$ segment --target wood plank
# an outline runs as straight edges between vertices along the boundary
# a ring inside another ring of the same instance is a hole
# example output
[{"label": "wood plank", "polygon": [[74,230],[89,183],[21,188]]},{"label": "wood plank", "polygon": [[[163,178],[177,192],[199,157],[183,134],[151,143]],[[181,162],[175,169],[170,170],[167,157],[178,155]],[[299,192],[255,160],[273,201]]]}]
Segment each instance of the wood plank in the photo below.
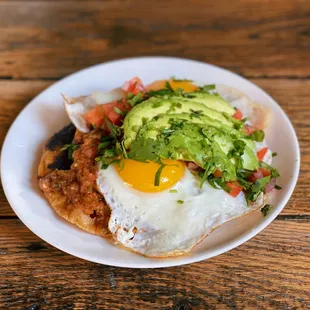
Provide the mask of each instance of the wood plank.
[{"label": "wood plank", "polygon": [[310,62],[309,54],[310,38],[309,26],[310,20],[310,2],[302,0],[270,1],[255,0],[250,2],[225,0],[215,1],[185,1],[173,0],[169,1],[145,0],[129,1],[111,0],[104,1],[0,1],[0,77],[27,78],[40,78],[45,77],[58,78],[87,66],[113,59],[128,57],[150,55],[166,55],[192,58],[213,63],[252,77],[265,76],[309,76]]},{"label": "wood plank", "polygon": [[216,309],[298,309],[310,307],[310,277],[306,266],[310,263],[309,231],[310,221],[276,221],[252,240],[234,250],[210,260],[185,266],[162,269],[145,270],[116,268],[87,262],[64,253],[47,244],[34,235],[18,220],[0,220],[1,235],[0,240],[1,269],[0,280],[1,289],[0,302],[0,309],[22,309],[35,305],[41,309]]},{"label": "wood plank", "polygon": [[[310,147],[309,125],[310,113],[309,109],[310,95],[309,91],[310,85],[310,80],[265,79],[253,79],[253,81],[264,89],[279,102],[292,121],[296,129],[300,144],[302,155],[302,163],[299,181],[296,189],[291,200],[281,214],[286,215],[297,215],[301,214],[310,215],[309,203],[310,199]],[[0,118],[0,143],[2,144],[5,134],[13,120],[22,108],[39,92],[52,83],[52,81],[0,81],[0,103],[1,107]],[[14,212],[8,204],[1,187],[0,192],[0,216],[13,216]]]},{"label": "wood plank", "polygon": [[[6,134],[9,128],[16,117],[29,101],[44,89],[48,86],[54,82],[51,81],[0,81],[0,141],[1,149]],[[15,214],[9,205],[7,201],[3,191],[2,186],[0,186],[0,216],[14,216]]]}]

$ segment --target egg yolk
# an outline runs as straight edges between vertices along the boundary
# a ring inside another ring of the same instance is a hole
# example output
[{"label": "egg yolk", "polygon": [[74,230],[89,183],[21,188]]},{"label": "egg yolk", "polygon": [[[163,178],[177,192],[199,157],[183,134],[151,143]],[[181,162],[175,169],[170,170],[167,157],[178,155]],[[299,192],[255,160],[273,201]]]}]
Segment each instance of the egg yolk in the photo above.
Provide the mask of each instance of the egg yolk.
[{"label": "egg yolk", "polygon": [[176,183],[183,177],[185,169],[184,163],[179,161],[173,160],[161,160],[165,165],[163,169],[160,174],[160,181],[158,186],[154,186],[156,173],[161,165],[155,162],[150,162],[144,163],[129,159],[123,159],[120,165],[116,164],[115,168],[122,179],[126,185],[140,191],[147,192],[159,192],[167,189],[171,187]]},{"label": "egg yolk", "polygon": [[[169,83],[173,90],[175,90],[179,88],[183,89],[184,92],[193,92],[197,90],[198,88],[197,86],[190,82],[186,81],[182,81],[168,80]],[[158,90],[164,88],[165,88],[165,86],[166,80],[158,80],[146,86],[147,91],[154,90]]]}]

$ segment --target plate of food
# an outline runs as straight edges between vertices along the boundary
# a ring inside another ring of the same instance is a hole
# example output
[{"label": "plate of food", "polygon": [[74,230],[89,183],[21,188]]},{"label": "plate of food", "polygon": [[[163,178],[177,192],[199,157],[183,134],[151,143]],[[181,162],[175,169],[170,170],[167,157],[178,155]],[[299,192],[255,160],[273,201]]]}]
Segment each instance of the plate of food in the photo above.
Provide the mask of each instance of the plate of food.
[{"label": "plate of food", "polygon": [[290,121],[278,104],[261,89],[249,81],[233,73],[215,66],[191,60],[165,57],[142,57],[109,62],[91,67],[70,75],[49,87],[30,102],[12,124],[3,146],[1,160],[1,175],[4,191],[11,206],[26,226],[42,239],[59,249],[73,255],[93,262],[122,267],[147,268],[175,266],[200,261],[228,251],[250,239],[267,226],[282,210],[293,192],[298,177],[300,157],[297,137]]}]

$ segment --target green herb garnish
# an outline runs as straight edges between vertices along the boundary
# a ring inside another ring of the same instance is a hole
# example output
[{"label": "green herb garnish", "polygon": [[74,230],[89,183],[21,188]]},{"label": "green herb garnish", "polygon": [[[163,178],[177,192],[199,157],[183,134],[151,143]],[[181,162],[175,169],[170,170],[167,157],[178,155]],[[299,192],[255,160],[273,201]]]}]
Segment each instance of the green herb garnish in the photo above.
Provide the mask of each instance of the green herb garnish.
[{"label": "green herb garnish", "polygon": [[199,88],[200,91],[204,92],[208,92],[212,90],[215,90],[215,84],[208,84],[210,85],[205,85]]},{"label": "green herb garnish", "polygon": [[173,94],[175,92],[168,81],[165,81],[165,88],[157,90],[154,91],[154,90],[149,91],[147,94],[149,97],[155,96],[159,96],[163,97],[167,95]]},{"label": "green herb garnish", "polygon": [[132,93],[132,95],[129,99],[127,94],[127,101],[131,106],[132,107],[139,103],[143,101],[143,94],[144,93],[140,92],[136,95],[133,95]]},{"label": "green herb garnish", "polygon": [[272,155],[272,157],[276,157],[278,155],[277,152],[273,152]]},{"label": "green herb garnish", "polygon": [[280,176],[279,171],[278,173],[277,169],[262,161],[258,164],[260,164],[260,167],[266,168],[270,170],[271,174],[271,178],[276,178]]},{"label": "green herb garnish", "polygon": [[199,110],[196,110],[190,109],[191,111],[190,116],[191,120],[193,118],[199,118],[203,115],[203,111]]},{"label": "green herb garnish", "polygon": [[253,132],[249,137],[253,140],[258,141],[256,142],[261,142],[263,141],[265,136],[264,131],[260,130],[257,130]]},{"label": "green herb garnish", "polygon": [[107,117],[104,117],[105,122],[110,132],[110,135],[115,139],[117,139],[122,133],[122,132],[121,128],[115,125],[109,121]]},{"label": "green herb garnish", "polygon": [[68,159],[73,160],[73,152],[79,148],[79,145],[77,144],[67,144],[65,145],[59,150],[63,151],[67,151],[68,153]]},{"label": "green herb garnish", "polygon": [[119,142],[118,140],[116,143],[116,147],[118,150],[120,154],[121,152],[124,158],[128,158],[128,156],[124,145],[124,141],[123,140]]},{"label": "green herb garnish", "polygon": [[162,171],[166,165],[165,164],[161,164],[161,165],[157,171],[155,177],[154,186],[159,186],[160,182],[160,176]]},{"label": "green herb garnish", "polygon": [[98,150],[104,149],[105,148],[110,145],[110,141],[106,141],[101,143],[98,145]]},{"label": "green herb garnish", "polygon": [[169,90],[170,92],[174,92],[173,88],[172,87],[169,82],[169,81],[166,80],[165,83],[165,88]]},{"label": "green herb garnish", "polygon": [[265,186],[269,183],[271,178],[270,176],[267,176],[256,180],[252,185],[247,191],[245,197],[246,195],[246,198],[247,202],[252,201],[256,201],[260,194],[264,192]]},{"label": "green herb garnish", "polygon": [[169,193],[177,193],[177,190],[175,189],[171,189],[173,190],[169,190]]},{"label": "green herb garnish", "polygon": [[261,211],[264,217],[266,217],[269,212],[271,211],[272,207],[270,204],[266,204],[262,209],[261,207]]},{"label": "green herb garnish", "polygon": [[114,106],[114,111],[118,114],[122,116],[125,116],[127,114],[119,109],[120,108],[115,107]]},{"label": "green herb garnish", "polygon": [[185,202],[182,200],[177,200],[178,205],[179,204],[183,204]]},{"label": "green herb garnish", "polygon": [[127,99],[132,99],[135,95],[133,93],[129,92],[128,92],[126,96]]},{"label": "green herb garnish", "polygon": [[177,82],[190,82],[188,83],[193,82],[193,80],[187,79],[177,79],[176,77],[172,76],[171,79],[172,81]]},{"label": "green herb garnish", "polygon": [[171,102],[170,105],[170,109],[168,110],[169,114],[171,112],[175,112],[177,107],[179,109],[183,108],[182,107],[182,104],[179,102]]}]

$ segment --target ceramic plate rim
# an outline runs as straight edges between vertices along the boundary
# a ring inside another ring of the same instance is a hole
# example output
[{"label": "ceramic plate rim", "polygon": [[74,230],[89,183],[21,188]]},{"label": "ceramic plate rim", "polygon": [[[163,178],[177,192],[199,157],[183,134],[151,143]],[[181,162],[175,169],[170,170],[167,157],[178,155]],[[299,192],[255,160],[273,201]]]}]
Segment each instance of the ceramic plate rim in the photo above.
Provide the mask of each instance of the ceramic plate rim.
[{"label": "ceramic plate rim", "polygon": [[[254,237],[271,223],[283,209],[289,200],[295,188],[298,178],[300,167],[300,152],[298,140],[296,133],[290,120],[279,104],[267,93],[260,87],[243,77],[231,71],[208,63],[190,59],[176,57],[156,56],[146,56],[144,57],[136,57],[114,60],[91,66],[75,72],[63,78],[46,88],[31,100],[21,111],[10,126],[3,143],[1,153],[1,179],[4,192],[10,205],[20,220],[35,234],[40,238],[60,250],[76,257],[89,261],[110,266],[133,268],[157,268],[178,266],[202,261],[219,255],[229,251],[235,248]],[[289,127],[290,132],[293,136],[297,155],[297,162],[290,182],[290,186],[279,205],[277,205],[277,212],[273,212],[270,216],[266,217],[262,223],[238,239],[231,242],[224,246],[214,250],[211,254],[183,257],[182,261],[177,260],[171,261],[166,261],[162,259],[141,264],[129,263],[119,263],[114,264],[106,262],[102,260],[94,259],[85,255],[68,250],[60,244],[56,244],[49,236],[44,236],[38,229],[28,222],[28,220],[23,213],[19,211],[15,204],[14,199],[8,193],[6,177],[3,172],[5,164],[3,157],[10,134],[13,130],[15,124],[27,109],[42,96],[53,87],[55,87],[67,80],[73,78],[83,72],[96,69],[105,65],[112,65],[116,63],[131,61],[138,61],[143,59],[151,61],[170,60],[179,60],[194,64],[206,65],[223,72],[225,72],[236,76],[240,79],[259,89],[273,104],[277,106]]]}]

